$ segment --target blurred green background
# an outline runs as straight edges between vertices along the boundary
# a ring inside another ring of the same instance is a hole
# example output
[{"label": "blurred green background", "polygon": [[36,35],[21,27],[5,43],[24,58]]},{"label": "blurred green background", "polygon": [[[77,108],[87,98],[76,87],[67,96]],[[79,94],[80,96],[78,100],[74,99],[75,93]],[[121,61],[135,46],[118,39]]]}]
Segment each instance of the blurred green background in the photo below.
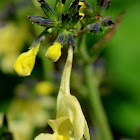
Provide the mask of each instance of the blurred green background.
[{"label": "blurred green background", "polygon": [[[29,140],[41,132],[48,130],[50,131],[47,125],[42,124],[47,123],[47,119],[55,117],[55,104],[57,92],[65,58],[66,52],[62,52],[65,54],[57,63],[53,64],[50,61],[46,60],[42,53],[54,40],[46,40],[43,44],[42,50],[37,57],[36,64],[30,77],[20,78],[13,71],[13,65],[18,55],[22,52],[27,50],[34,40],[41,32],[43,28],[36,25],[32,25],[26,16],[27,15],[44,15],[39,6],[36,0],[1,0],[0,3],[0,110],[1,114],[7,113],[11,131],[13,131],[16,140],[21,140],[22,135],[29,135],[23,139]],[[113,20],[114,22],[118,14],[125,10],[126,12],[120,26],[108,44],[106,44],[99,57],[96,63],[100,63],[94,67],[96,68],[98,73],[98,68],[101,69],[103,74],[100,86],[100,91],[102,98],[103,104],[105,108],[114,137],[117,140],[124,138],[140,139],[139,134],[140,136],[140,26],[140,1],[123,0],[112,0],[110,7],[106,14],[113,16]],[[84,90],[80,91],[80,83],[79,87],[75,87],[73,83],[71,89],[77,91],[76,95],[80,100],[82,105],[86,106],[84,99]],[[88,34],[89,38],[87,42],[89,49],[93,44],[103,36]],[[46,0],[53,8],[56,0]],[[72,81],[79,76],[79,82],[81,77],[75,72],[72,76]],[[91,5],[95,3],[95,0],[87,0]],[[37,88],[38,84],[43,81],[48,81]],[[34,119],[30,120],[28,116],[32,116]],[[67,0],[67,7],[71,1]],[[46,91],[40,90],[43,86]],[[75,63],[80,61],[75,58]],[[24,128],[24,133],[19,131]],[[44,71],[49,73],[44,75]],[[28,130],[33,130],[27,134]],[[90,118],[88,121],[90,127]],[[34,111],[35,107],[39,108]],[[34,127],[30,128],[29,124]],[[14,121],[19,120],[18,123]],[[40,122],[41,119],[44,122]],[[87,112],[86,116],[88,116]]]}]

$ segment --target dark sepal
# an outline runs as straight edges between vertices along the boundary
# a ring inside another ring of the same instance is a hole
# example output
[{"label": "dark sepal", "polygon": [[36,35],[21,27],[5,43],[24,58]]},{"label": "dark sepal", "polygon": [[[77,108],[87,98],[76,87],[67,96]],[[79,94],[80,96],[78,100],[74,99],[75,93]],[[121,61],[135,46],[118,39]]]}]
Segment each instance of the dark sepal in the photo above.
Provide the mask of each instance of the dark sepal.
[{"label": "dark sepal", "polygon": [[110,6],[111,4],[111,0],[104,0],[103,9],[103,10],[107,10]]},{"label": "dark sepal", "polygon": [[96,23],[88,25],[87,27],[88,27],[90,32],[96,32],[97,35],[98,33],[98,32],[101,26],[99,22],[96,22]]},{"label": "dark sepal", "polygon": [[68,41],[68,45],[73,47],[75,51],[76,49],[76,47],[74,39],[72,34],[68,34],[68,38],[67,36]]},{"label": "dark sepal", "polygon": [[69,14],[62,14],[62,27],[67,27],[71,19],[69,16]]},{"label": "dark sepal", "polygon": [[45,40],[46,36],[47,32],[48,34],[47,29],[49,28],[46,28],[34,41],[30,47],[30,49],[34,46],[35,47],[40,43],[41,43]]},{"label": "dark sepal", "polygon": [[64,33],[60,33],[56,40],[57,41],[61,43],[63,47],[64,40],[65,38],[65,34]]},{"label": "dark sepal", "polygon": [[38,0],[39,3],[41,3],[41,7],[44,12],[49,19],[57,19],[57,14],[56,13],[50,6],[47,2],[44,1],[46,0]]},{"label": "dark sepal", "polygon": [[27,16],[30,20],[34,22],[35,21],[47,19],[47,18],[39,16],[37,16],[27,15]]},{"label": "dark sepal", "polygon": [[48,27],[53,27],[55,25],[56,21],[53,19],[48,19],[44,17],[36,16],[27,16],[32,22],[37,24],[41,26]]},{"label": "dark sepal", "polygon": [[0,126],[0,140],[14,140],[13,137],[12,133],[9,131],[8,126],[8,121],[6,115],[4,115],[4,118],[3,123],[1,128]]},{"label": "dark sepal", "polygon": [[72,28],[73,28],[80,19],[82,16],[79,15],[79,12],[78,12],[74,15],[73,16],[69,24]]},{"label": "dark sepal", "polygon": [[100,6],[103,11],[104,9],[107,10],[109,8],[111,0],[97,0],[97,5],[99,8]]},{"label": "dark sepal", "polygon": [[102,22],[104,26],[110,26],[114,24],[114,22],[110,19],[104,18]]},{"label": "dark sepal", "polygon": [[84,3],[87,7],[89,9],[93,9],[93,8],[87,1],[84,0],[80,2],[84,2]]},{"label": "dark sepal", "polygon": [[81,6],[79,4],[79,0],[74,0],[71,5],[68,12],[69,16],[71,17],[76,13],[78,12]]}]

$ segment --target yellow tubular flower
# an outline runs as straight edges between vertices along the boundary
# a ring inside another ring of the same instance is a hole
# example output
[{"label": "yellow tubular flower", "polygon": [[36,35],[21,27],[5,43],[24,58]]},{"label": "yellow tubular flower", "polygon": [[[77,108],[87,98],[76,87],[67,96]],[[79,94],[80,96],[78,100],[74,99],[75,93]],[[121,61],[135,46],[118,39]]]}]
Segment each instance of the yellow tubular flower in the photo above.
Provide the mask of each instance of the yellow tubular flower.
[{"label": "yellow tubular flower", "polygon": [[85,15],[83,11],[83,10],[87,8],[87,7],[84,2],[79,2],[79,6],[80,4],[81,6],[79,10],[79,15],[83,17]]},{"label": "yellow tubular flower", "polygon": [[40,42],[35,48],[34,46],[27,52],[25,52],[20,55],[16,61],[14,65],[14,69],[16,73],[20,76],[29,76],[31,73],[33,69],[35,63],[35,59],[38,51],[39,50]]},{"label": "yellow tubular flower", "polygon": [[87,123],[84,116],[80,105],[78,101],[75,97],[70,94],[70,85],[69,87],[70,76],[72,64],[73,54],[73,50],[71,46],[70,47],[67,59],[63,73],[61,81],[60,89],[58,94],[57,103],[57,113],[56,120],[49,120],[48,123],[50,125],[54,132],[54,134],[40,134],[35,140],[76,140],[84,140],[84,137],[86,140],[90,140],[89,132],[88,128]]},{"label": "yellow tubular flower", "polygon": [[61,54],[61,50],[62,46],[60,42],[56,41],[52,46],[50,46],[46,52],[46,57],[52,61],[55,62],[60,58]]}]

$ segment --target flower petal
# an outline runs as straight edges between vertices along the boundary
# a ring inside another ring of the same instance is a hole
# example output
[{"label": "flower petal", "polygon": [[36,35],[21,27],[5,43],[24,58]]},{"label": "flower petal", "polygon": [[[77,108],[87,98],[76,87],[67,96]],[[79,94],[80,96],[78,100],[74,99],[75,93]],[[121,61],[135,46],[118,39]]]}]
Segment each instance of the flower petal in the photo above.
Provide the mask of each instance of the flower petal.
[{"label": "flower petal", "polygon": [[49,120],[48,123],[51,127],[53,130],[53,131],[57,131],[57,130],[62,122],[70,118],[68,117],[63,117],[59,118],[55,120]]},{"label": "flower petal", "polygon": [[57,140],[57,139],[56,135],[52,134],[45,134],[41,133],[41,134],[37,136],[34,140]]},{"label": "flower petal", "polygon": [[[85,134],[87,140],[91,139],[89,138],[89,134],[87,124],[84,116],[80,105],[78,101],[75,96],[70,95],[66,95],[64,96],[63,96],[59,104],[58,103],[57,118],[62,118],[60,117],[68,116],[70,119],[70,121],[73,127],[74,133],[74,139],[78,140],[82,139],[83,135]],[[65,128],[64,126],[63,128]]]}]

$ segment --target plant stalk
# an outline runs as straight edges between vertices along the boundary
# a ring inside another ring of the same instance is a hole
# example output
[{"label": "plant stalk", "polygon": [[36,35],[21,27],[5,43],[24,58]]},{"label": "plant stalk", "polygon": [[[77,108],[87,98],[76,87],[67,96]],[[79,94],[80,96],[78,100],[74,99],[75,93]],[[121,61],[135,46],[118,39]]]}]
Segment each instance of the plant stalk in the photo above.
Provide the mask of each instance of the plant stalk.
[{"label": "plant stalk", "polygon": [[[92,112],[90,113],[93,113],[95,118],[94,118],[96,122],[97,126],[97,130],[99,130],[99,135],[100,133],[101,140],[113,140],[113,138],[108,122],[103,106],[101,100],[98,87],[97,86],[96,79],[95,77],[93,68],[91,64],[86,64],[88,65],[84,65],[83,69],[84,73],[84,77],[87,87],[88,95],[89,99],[88,99],[90,103],[92,108]],[[94,121],[93,123],[95,123]]]}]

